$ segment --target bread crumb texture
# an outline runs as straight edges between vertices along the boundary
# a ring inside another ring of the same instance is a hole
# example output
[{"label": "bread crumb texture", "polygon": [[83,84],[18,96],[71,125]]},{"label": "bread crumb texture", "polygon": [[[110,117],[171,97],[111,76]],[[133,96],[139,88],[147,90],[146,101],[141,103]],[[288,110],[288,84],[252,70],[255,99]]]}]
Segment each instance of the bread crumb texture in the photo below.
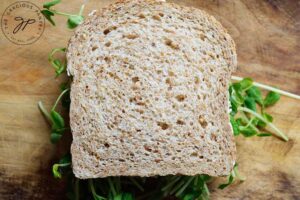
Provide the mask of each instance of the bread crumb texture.
[{"label": "bread crumb texture", "polygon": [[206,174],[214,176],[221,176],[228,175],[232,169],[236,156],[236,149],[231,127],[229,123],[228,87],[231,75],[236,67],[236,53],[234,42],[221,25],[213,17],[198,9],[185,7],[161,1],[142,1],[135,0],[119,2],[92,14],[76,30],[69,43],[67,54],[69,75],[72,75],[70,120],[73,137],[73,142],[71,148],[73,168],[76,177],[83,179],[112,176],[148,176],[178,174],[187,175]]}]

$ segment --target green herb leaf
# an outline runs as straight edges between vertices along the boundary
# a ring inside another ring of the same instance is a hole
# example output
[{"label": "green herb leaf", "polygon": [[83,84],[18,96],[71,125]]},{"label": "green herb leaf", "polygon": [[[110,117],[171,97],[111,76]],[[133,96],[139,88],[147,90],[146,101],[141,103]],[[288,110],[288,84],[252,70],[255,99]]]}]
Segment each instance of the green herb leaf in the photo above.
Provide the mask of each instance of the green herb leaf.
[{"label": "green herb leaf", "polygon": [[54,125],[60,129],[63,129],[65,126],[64,120],[62,116],[58,113],[56,111],[52,110],[50,114],[53,122],[53,124],[56,124]]},{"label": "green herb leaf", "polygon": [[228,182],[224,184],[219,185],[218,189],[219,188],[220,189],[224,189],[225,188],[231,184],[232,184],[232,183],[234,179],[233,175],[231,173],[228,179]]},{"label": "green herb leaf", "polygon": [[248,90],[252,85],[253,84],[253,80],[250,78],[245,78],[239,82],[240,85],[242,90]]},{"label": "green herb leaf", "polygon": [[268,133],[261,133],[256,135],[259,137],[268,137],[273,135],[269,133]]},{"label": "green herb leaf", "polygon": [[54,1],[44,3],[43,6],[43,8],[50,9],[50,7],[51,7],[61,2],[61,0],[52,0]]},{"label": "green herb leaf", "polygon": [[77,16],[70,16],[68,19],[67,24],[68,28],[73,29],[83,22],[84,21],[84,17],[79,15]]},{"label": "green herb leaf", "polygon": [[256,103],[254,98],[250,97],[246,97],[246,98],[244,103],[246,107],[256,112],[257,111],[256,108]]},{"label": "green herb leaf", "polygon": [[52,16],[54,16],[54,13],[52,11],[46,10],[42,10],[41,12],[46,19],[54,26],[55,26],[55,22],[53,21]]},{"label": "green herb leaf", "polygon": [[65,155],[59,160],[59,164],[64,164],[71,163],[71,154],[69,153]]},{"label": "green herb leaf", "polygon": [[50,139],[51,143],[54,144],[55,144],[61,139],[62,135],[63,134],[53,132],[52,134],[51,132]]},{"label": "green herb leaf", "polygon": [[270,114],[266,113],[262,113],[264,114],[262,116],[269,122],[273,122],[273,118]]},{"label": "green herb leaf", "polygon": [[248,96],[254,98],[256,102],[260,105],[264,104],[263,103],[261,90],[257,87],[255,86],[253,86],[246,91],[246,92]]},{"label": "green herb leaf", "polygon": [[240,131],[239,130],[239,124],[237,123],[232,115],[230,115],[230,122],[232,126],[234,135],[236,136],[239,135]]},{"label": "green herb leaf", "polygon": [[59,164],[54,164],[52,167],[52,171],[53,175],[55,178],[59,178],[59,180],[62,176],[62,175],[59,171]]},{"label": "green herb leaf", "polygon": [[71,163],[64,163],[62,164],[55,164],[52,166],[52,170],[53,176],[56,178],[60,178],[58,179],[62,178],[62,171],[59,169],[62,168],[67,167],[71,165]]},{"label": "green herb leaf", "polygon": [[271,91],[272,92],[269,92],[264,100],[264,102],[263,102],[265,107],[271,106],[275,104],[275,103],[279,101],[280,97],[280,94],[279,94],[275,92]]},{"label": "green herb leaf", "polygon": [[242,134],[246,137],[250,137],[256,135],[257,134],[256,130],[252,129],[254,128],[241,126],[240,125],[239,129]]}]

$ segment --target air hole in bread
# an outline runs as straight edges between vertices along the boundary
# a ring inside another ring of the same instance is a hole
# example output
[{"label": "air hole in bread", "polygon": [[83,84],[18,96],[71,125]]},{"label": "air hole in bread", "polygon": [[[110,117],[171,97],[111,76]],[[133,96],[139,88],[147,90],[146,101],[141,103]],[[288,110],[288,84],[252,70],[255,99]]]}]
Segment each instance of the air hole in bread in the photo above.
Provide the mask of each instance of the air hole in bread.
[{"label": "air hole in bread", "polygon": [[172,71],[168,71],[169,76],[175,76],[175,73]]},{"label": "air hole in bread", "polygon": [[202,33],[200,34],[200,38],[203,42],[204,41],[206,37],[204,33]]},{"label": "air hole in bread", "polygon": [[105,43],[106,48],[107,47],[110,47],[112,43],[109,41]]},{"label": "air hole in bread", "polygon": [[139,77],[133,77],[132,80],[132,82],[137,83],[139,81]]},{"label": "air hole in bread", "polygon": [[92,49],[92,51],[94,51],[99,48],[97,46],[93,46]]},{"label": "air hole in bread", "polygon": [[161,21],[161,19],[159,15],[155,15],[151,17],[154,18],[152,19],[159,21]]},{"label": "air hole in bread", "polygon": [[103,33],[105,35],[109,34],[112,30],[116,30],[118,28],[115,26],[111,26],[113,27],[110,27],[104,30]]},{"label": "air hole in bread", "polygon": [[213,132],[210,136],[210,139],[213,141],[217,141],[217,138],[215,134]]},{"label": "air hole in bread", "polygon": [[204,117],[200,115],[198,119],[198,121],[202,128],[206,128],[208,124]]},{"label": "air hole in bread", "polygon": [[107,143],[106,143],[103,145],[107,148],[109,148],[111,146]]},{"label": "air hole in bread", "polygon": [[142,18],[146,18],[146,16],[142,13],[138,15],[138,17],[144,19]]},{"label": "air hole in bread", "polygon": [[179,49],[179,45],[174,42],[173,41],[169,39],[165,39],[165,44],[173,49],[178,50]]},{"label": "air hole in bread", "polygon": [[123,37],[126,37],[128,39],[135,39],[139,37],[137,34],[128,34]]},{"label": "air hole in bread", "polygon": [[197,86],[200,82],[200,81],[199,77],[195,77],[195,84],[197,84]]},{"label": "air hole in bread", "polygon": [[177,101],[182,102],[184,101],[186,97],[184,96],[186,95],[177,95],[176,97]]},{"label": "air hole in bread", "polygon": [[193,152],[193,154],[192,152],[190,156],[193,157],[197,157],[198,156],[197,152]]},{"label": "air hole in bread", "polygon": [[144,149],[149,152],[152,152],[152,150],[149,146],[145,145],[144,144]]},{"label": "air hole in bread", "polygon": [[167,78],[165,82],[170,85],[171,85],[171,81],[170,78]]},{"label": "air hole in bread", "polygon": [[163,122],[157,122],[157,125],[160,126],[162,130],[166,130],[170,127],[169,126],[167,123]]},{"label": "air hole in bread", "polygon": [[203,159],[205,157],[201,155],[201,156],[198,157],[201,159]]},{"label": "air hole in bread", "polygon": [[105,36],[106,35],[110,33],[110,30],[109,29],[105,29],[103,32]]},{"label": "air hole in bread", "polygon": [[177,123],[179,125],[184,125],[185,123],[185,122],[181,120],[177,120],[176,124]]}]

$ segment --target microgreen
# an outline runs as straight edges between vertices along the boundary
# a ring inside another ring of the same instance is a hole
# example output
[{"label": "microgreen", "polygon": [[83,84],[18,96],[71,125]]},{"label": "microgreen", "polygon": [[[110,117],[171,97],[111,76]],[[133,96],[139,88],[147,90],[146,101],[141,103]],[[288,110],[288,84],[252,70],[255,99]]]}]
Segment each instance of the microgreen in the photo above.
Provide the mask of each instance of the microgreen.
[{"label": "microgreen", "polygon": [[54,58],[54,55],[59,52],[63,52],[63,54],[66,50],[66,48],[54,48],[49,55],[48,58],[49,61],[54,68],[56,73],[56,77],[60,76],[62,74],[66,71],[66,62],[64,61],[62,61],[58,59]]},{"label": "microgreen", "polygon": [[280,97],[280,94],[279,94],[275,92],[271,91],[272,92],[269,92],[263,102],[264,106],[266,107],[274,105],[275,103],[279,101]]},{"label": "microgreen", "polygon": [[[275,135],[281,138],[286,141],[288,140],[287,136],[281,131],[272,123],[273,117],[265,112],[265,108],[269,106],[273,105],[280,99],[280,95],[273,91],[269,92],[263,100],[262,94],[259,88],[253,85],[253,81],[249,78],[246,78],[230,85],[229,91],[230,95],[231,111],[231,115],[230,120],[235,136],[241,134],[246,137],[251,137],[256,135],[261,134],[261,129],[269,127],[273,130]],[[236,120],[236,116],[240,116],[242,120],[239,121],[239,124]],[[257,107],[261,107],[261,112],[258,112]]]},{"label": "microgreen", "polygon": [[73,29],[83,22],[84,21],[84,17],[82,15],[85,5],[82,5],[78,14],[71,14],[57,11],[57,10],[52,9],[52,7],[60,3],[62,1],[60,0],[54,0],[43,4],[43,8],[45,8],[45,9],[41,11],[41,12],[50,23],[55,26],[55,21],[51,18],[56,15],[60,15],[64,16],[68,18],[67,22],[67,26],[69,29]]},{"label": "microgreen", "polygon": [[71,164],[71,158],[70,154],[68,154],[66,155],[60,159],[59,163],[53,165],[52,167],[52,171],[53,175],[55,178],[60,178],[58,179],[62,178],[63,169],[61,168],[65,168],[70,166]]},{"label": "microgreen", "polygon": [[230,185],[237,179],[241,181],[245,181],[245,178],[239,175],[238,169],[238,165],[237,162],[234,166],[233,170],[229,176],[228,177],[227,183],[221,184],[220,184],[218,188],[221,189],[223,189],[229,186]]}]

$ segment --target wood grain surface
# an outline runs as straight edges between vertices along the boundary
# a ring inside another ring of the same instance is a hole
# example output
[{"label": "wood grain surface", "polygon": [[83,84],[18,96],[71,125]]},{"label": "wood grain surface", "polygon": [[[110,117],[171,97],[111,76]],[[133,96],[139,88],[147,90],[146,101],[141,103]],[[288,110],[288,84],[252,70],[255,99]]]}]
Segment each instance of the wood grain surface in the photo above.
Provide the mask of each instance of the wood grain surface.
[{"label": "wood grain surface", "polygon": [[[26,46],[15,45],[9,41],[0,32],[0,200],[13,199],[65,199],[63,182],[55,180],[51,177],[50,166],[55,160],[57,151],[63,151],[63,147],[56,148],[49,141],[49,128],[37,109],[37,102],[42,99],[48,107],[53,103],[59,91],[58,86],[62,79],[55,80],[53,71],[47,61],[47,55],[54,47],[65,47],[72,32],[65,28],[65,17],[55,17],[58,26],[54,27],[47,23],[43,36],[36,43]],[[296,0],[175,0],[176,3],[200,8],[215,16],[228,30],[233,37],[237,45],[239,68],[236,75],[253,77],[256,81],[276,86],[294,93],[300,94],[300,1]],[[280,103],[268,111],[275,116],[275,124],[289,136],[290,141],[286,143],[273,137],[265,138],[253,138],[245,139],[240,137],[237,139],[238,159],[241,173],[248,179],[244,182],[235,184],[224,190],[216,190],[217,182],[225,181],[221,179],[210,184],[212,194],[210,199],[263,199],[280,199],[295,200],[300,199],[300,102],[283,96]],[[72,12],[77,12],[83,0],[66,0],[56,9]],[[112,2],[111,0],[90,0],[86,7],[85,14],[94,9],[98,9]],[[1,0],[0,9],[1,15],[6,7],[16,1]],[[43,0],[28,0],[42,8]]]}]

